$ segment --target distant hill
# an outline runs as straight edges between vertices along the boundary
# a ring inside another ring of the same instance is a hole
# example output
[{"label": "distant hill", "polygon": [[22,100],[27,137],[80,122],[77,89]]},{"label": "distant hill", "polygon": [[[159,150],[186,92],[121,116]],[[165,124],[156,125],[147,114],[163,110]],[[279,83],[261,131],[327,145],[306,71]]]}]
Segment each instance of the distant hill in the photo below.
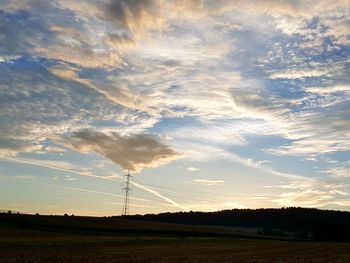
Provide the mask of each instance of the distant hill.
[{"label": "distant hill", "polygon": [[304,208],[289,207],[291,208],[267,209],[241,209],[225,210],[214,212],[184,212],[168,213],[152,214],[128,216],[129,219],[184,224],[202,225],[240,226],[243,227],[253,227],[262,228],[264,232],[269,233],[277,230],[286,231],[291,231],[306,236],[311,235],[312,240],[323,241],[350,241],[350,212]]},{"label": "distant hill", "polygon": [[0,213],[0,227],[9,227],[47,231],[102,234],[115,235],[149,235],[194,236],[225,236],[251,238],[260,238],[292,240],[304,240],[350,242],[350,212],[302,208],[297,208],[269,209],[241,209],[225,210],[214,212],[184,212],[136,215],[124,217],[101,217],[63,216],[48,216],[11,213]]},{"label": "distant hill", "polygon": [[107,217],[70,216],[66,215],[62,216],[56,215],[52,216],[48,215],[34,215],[10,213],[0,213],[0,232],[6,229],[18,229],[39,231],[83,234],[135,236],[171,236],[184,237],[188,236],[205,237],[236,237],[259,238],[268,238],[268,235],[255,237],[257,235],[236,233],[236,231],[225,231],[227,230],[203,226],[178,224],[169,223],[129,220],[125,218]]}]

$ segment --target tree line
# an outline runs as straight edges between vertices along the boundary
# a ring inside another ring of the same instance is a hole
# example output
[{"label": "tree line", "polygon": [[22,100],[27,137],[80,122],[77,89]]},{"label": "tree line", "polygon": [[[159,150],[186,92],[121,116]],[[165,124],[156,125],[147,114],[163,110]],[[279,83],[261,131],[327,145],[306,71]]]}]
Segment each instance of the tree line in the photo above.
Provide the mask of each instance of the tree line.
[{"label": "tree line", "polygon": [[140,220],[175,223],[199,225],[214,225],[237,226],[262,228],[266,231],[279,230],[310,234],[312,239],[316,241],[350,241],[350,212],[329,210],[324,210],[312,208],[288,207],[290,208],[247,209],[239,209],[225,210],[214,212],[180,212],[138,215],[128,216],[127,218]]}]

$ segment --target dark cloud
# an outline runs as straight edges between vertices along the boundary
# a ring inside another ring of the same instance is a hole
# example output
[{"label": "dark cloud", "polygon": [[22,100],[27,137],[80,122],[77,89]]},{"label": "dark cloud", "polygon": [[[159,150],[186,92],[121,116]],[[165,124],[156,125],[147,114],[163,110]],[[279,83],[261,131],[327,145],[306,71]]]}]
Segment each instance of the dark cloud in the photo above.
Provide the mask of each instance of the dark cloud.
[{"label": "dark cloud", "polygon": [[158,23],[160,18],[159,15],[159,1],[153,0],[112,0],[105,8],[106,18],[111,21],[116,23],[120,26],[126,29],[133,31],[133,30],[151,26]]},{"label": "dark cloud", "polygon": [[134,39],[126,34],[110,34],[105,40],[105,41],[107,44],[116,48],[123,48],[132,47],[136,45]]},{"label": "dark cloud", "polygon": [[81,152],[95,152],[104,156],[122,167],[123,169],[138,172],[147,167],[157,167],[170,161],[179,158],[181,155],[169,146],[159,141],[155,136],[147,134],[138,134],[130,136],[121,136],[120,134],[113,132],[108,134],[87,129],[73,133],[73,135],[65,140],[68,145]]},{"label": "dark cloud", "polygon": [[237,88],[232,90],[232,97],[233,101],[238,108],[242,110],[247,110],[250,112],[258,112],[261,118],[262,117],[267,114],[271,115],[275,115],[277,116],[285,111],[285,101],[281,98],[275,96],[262,89],[249,89]]},{"label": "dark cloud", "polygon": [[30,143],[26,142],[28,141],[23,141],[6,137],[2,137],[1,139],[0,137],[0,157],[3,157],[14,156],[19,152],[31,152],[42,149],[42,146],[34,142]]}]

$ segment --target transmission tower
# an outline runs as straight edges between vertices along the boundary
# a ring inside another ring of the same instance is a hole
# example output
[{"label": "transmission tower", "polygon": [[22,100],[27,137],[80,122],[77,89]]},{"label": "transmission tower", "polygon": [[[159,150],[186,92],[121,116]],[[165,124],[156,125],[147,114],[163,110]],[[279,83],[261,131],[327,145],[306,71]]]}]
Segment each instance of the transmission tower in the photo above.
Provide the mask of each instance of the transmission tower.
[{"label": "transmission tower", "polygon": [[130,185],[130,178],[132,177],[129,172],[129,169],[128,172],[125,176],[124,174],[124,180],[125,180],[123,189],[124,193],[124,200],[122,212],[122,216],[127,216],[129,213],[129,195],[131,190]]}]

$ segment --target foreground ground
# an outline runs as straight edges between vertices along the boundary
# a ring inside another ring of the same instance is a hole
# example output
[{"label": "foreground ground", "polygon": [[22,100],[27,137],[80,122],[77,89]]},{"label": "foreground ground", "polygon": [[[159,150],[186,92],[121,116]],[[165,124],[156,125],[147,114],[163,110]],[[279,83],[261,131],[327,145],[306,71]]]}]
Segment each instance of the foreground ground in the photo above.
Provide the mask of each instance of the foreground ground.
[{"label": "foreground ground", "polygon": [[350,262],[350,243],[320,243],[307,241],[285,240],[278,240],[273,237],[238,232],[231,229],[212,228],[207,226],[197,226],[139,221],[110,218],[78,217],[20,215],[0,214],[0,262],[104,262],[138,262],[142,263],[153,262],[188,262],[192,263],[201,262],[294,262]]},{"label": "foreground ground", "polygon": [[77,234],[17,229],[6,227],[0,227],[0,262],[131,262],[204,262],[345,262],[350,262],[350,243],[322,243],[267,240],[245,239],[222,237],[169,237],[163,236],[155,237],[105,235],[95,234]]}]

